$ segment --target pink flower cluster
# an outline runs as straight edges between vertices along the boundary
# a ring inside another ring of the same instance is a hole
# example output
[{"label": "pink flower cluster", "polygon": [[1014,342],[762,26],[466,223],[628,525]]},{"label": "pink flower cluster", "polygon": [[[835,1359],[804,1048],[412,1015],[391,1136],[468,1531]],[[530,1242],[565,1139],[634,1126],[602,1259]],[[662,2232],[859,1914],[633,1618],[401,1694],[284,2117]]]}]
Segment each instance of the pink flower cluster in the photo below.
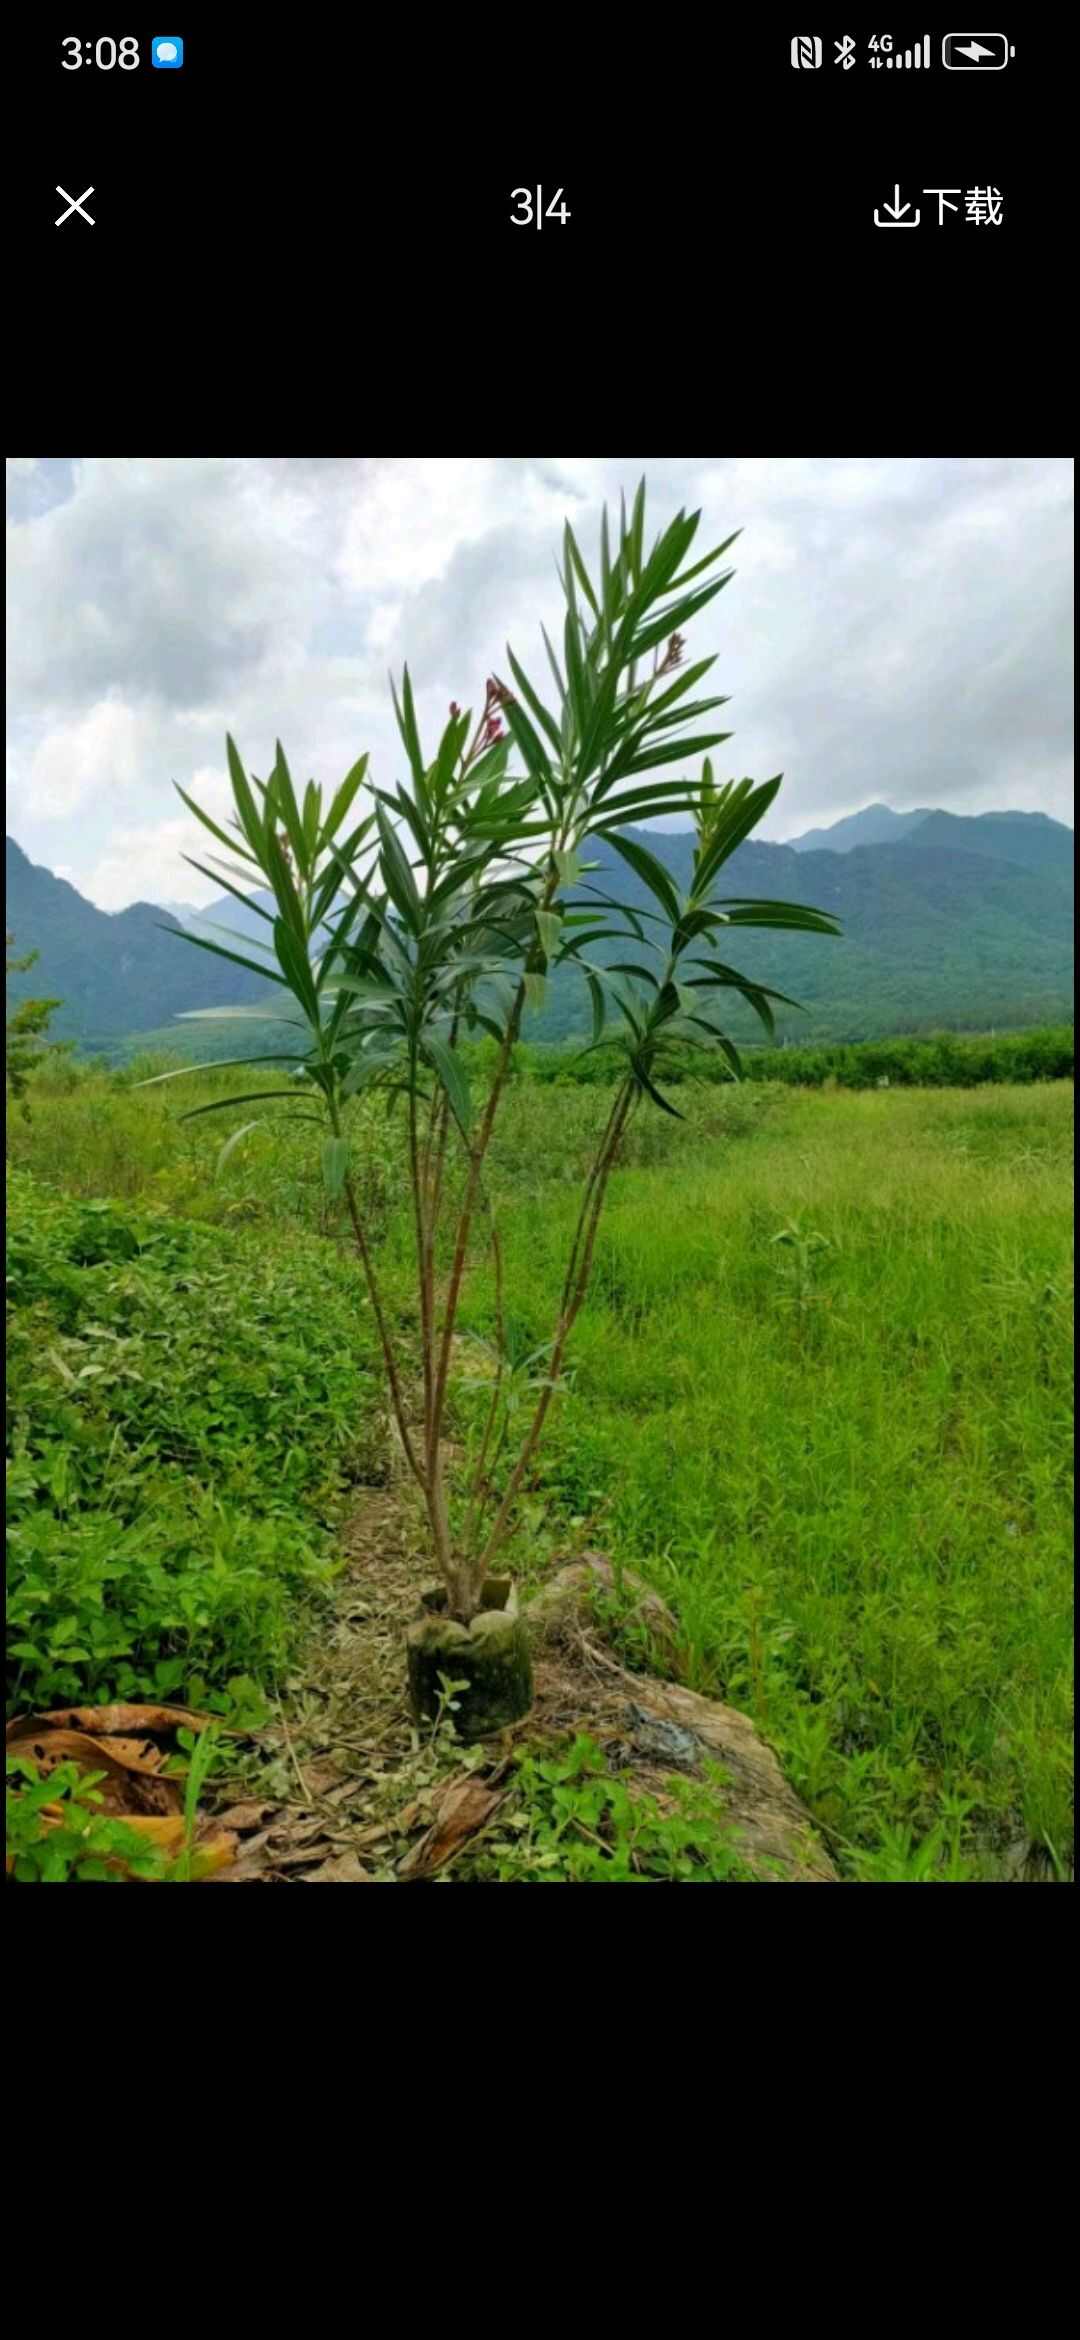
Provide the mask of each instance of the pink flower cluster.
[{"label": "pink flower cluster", "polygon": [[[486,687],[485,705],[478,737],[473,751],[490,746],[504,736],[504,728],[495,710],[512,702],[512,697],[505,687],[493,678],[489,678]],[[449,710],[452,720],[460,719],[461,709],[456,701],[451,701]]]}]

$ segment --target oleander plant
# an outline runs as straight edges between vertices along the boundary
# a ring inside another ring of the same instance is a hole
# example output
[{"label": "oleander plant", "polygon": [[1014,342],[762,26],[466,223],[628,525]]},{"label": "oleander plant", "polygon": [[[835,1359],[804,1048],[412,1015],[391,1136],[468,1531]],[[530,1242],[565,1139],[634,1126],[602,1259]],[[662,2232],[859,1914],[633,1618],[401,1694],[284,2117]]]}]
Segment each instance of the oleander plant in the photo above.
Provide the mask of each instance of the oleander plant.
[{"label": "oleander plant", "polygon": [[[439,1581],[409,1637],[409,1673],[417,1713],[437,1713],[447,1680],[468,1688],[459,1729],[476,1737],[528,1709],[528,1651],[509,1580],[497,1575],[586,1295],[606,1192],[629,1122],[642,1108],[677,1114],[663,1080],[680,1061],[716,1060],[736,1080],[742,1069],[723,1017],[734,994],[746,999],[771,1034],[774,993],[730,964],[727,951],[745,926],[836,935],[836,921],[815,908],[724,895],[725,864],[774,803],[781,779],[715,781],[710,755],[730,734],[710,727],[725,699],[697,693],[715,658],[686,662],[686,631],[734,575],[724,561],[734,537],[695,558],[700,515],[680,512],[646,552],[644,481],[613,532],[605,510],[592,574],[567,524],[559,579],[566,605],[560,652],[541,628],[553,690],[544,698],[509,647],[505,675],[490,677],[478,718],[453,702],[433,755],[422,744],[408,668],[392,692],[405,769],[393,788],[377,786],[362,755],[327,804],[313,781],[300,794],[281,746],[265,782],[247,773],[231,737],[226,745],[235,813],[225,829],[181,789],[181,798],[229,859],[194,863],[265,921],[263,941],[184,932],[182,940],[231,960],[277,987],[296,1045],[272,1055],[229,1060],[288,1066],[288,1083],[197,1107],[203,1114],[254,1101],[318,1126],[326,1188],[343,1205],[367,1286],[404,1462],[420,1493]],[[500,1324],[484,1432],[466,1505],[448,1503],[444,1443],[454,1337],[470,1256],[490,1245],[500,1290],[499,1235],[485,1171],[526,1008],[540,1003],[552,970],[574,969],[592,1001],[592,1046],[614,1052],[610,1109],[582,1189],[556,1320],[529,1381],[527,1403]],[[349,1099],[376,1089],[404,1119],[415,1251],[415,1321],[404,1336],[388,1309],[347,1128]],[[685,896],[639,838],[645,823],[685,814],[697,831],[692,883]],[[602,838],[631,866],[651,906],[632,910],[597,886],[589,842]],[[465,1069],[464,1046],[485,1034],[497,1048],[467,1054],[489,1064],[480,1093]]]}]

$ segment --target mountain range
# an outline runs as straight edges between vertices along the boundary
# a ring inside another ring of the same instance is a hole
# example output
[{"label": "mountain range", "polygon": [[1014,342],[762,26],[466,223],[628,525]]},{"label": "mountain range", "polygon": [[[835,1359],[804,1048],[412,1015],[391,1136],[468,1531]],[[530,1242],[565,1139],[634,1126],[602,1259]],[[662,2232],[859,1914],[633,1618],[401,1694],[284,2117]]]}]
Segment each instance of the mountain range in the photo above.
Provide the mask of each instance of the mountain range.
[{"label": "mountain range", "polygon": [[[877,805],[782,845],[747,841],[726,866],[726,892],[801,901],[832,911],[842,923],[840,940],[753,930],[740,934],[737,962],[745,971],[800,1000],[806,1012],[777,1011],[781,1038],[858,1039],[931,1028],[986,1029],[1072,1018],[1072,830],[1042,814],[1006,812],[967,817],[931,810],[903,814]],[[56,1036],[109,1052],[135,1033],[184,1045],[199,1028],[170,1023],[186,1009],[281,1000],[245,970],[178,941],[180,927],[219,941],[224,927],[266,940],[265,922],[228,896],[204,910],[138,903],[117,914],[104,913],[46,869],[33,864],[11,838],[7,840],[7,924],[17,954],[38,950],[34,969],[8,979],[9,998],[53,994],[64,1001],[51,1027]],[[564,968],[551,981],[544,1007],[528,1019],[527,1036],[543,1041],[570,1038],[589,1025],[588,1000],[582,980]],[[632,907],[653,906],[640,881],[602,838],[590,841],[587,856],[600,864],[592,881]],[[636,832],[683,887],[689,882],[693,853],[692,831]],[[754,1037],[753,1022],[732,1017],[736,1037]]]}]

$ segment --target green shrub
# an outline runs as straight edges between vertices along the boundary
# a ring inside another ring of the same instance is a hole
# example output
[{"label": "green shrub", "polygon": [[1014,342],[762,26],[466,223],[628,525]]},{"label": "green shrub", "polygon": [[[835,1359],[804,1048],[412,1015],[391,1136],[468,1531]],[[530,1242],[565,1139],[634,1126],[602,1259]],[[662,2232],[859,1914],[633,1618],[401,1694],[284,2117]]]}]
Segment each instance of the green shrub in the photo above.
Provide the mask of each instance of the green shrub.
[{"label": "green shrub", "polygon": [[291,1645],[298,1598],[327,1579],[328,1523],[357,1446],[373,1384],[354,1271],[334,1250],[292,1233],[287,1245],[170,1220],[163,1211],[65,1199],[18,1172],[9,1177],[8,1345],[8,1698],[20,1707],[188,1692],[221,1703],[236,1676],[264,1682]]}]

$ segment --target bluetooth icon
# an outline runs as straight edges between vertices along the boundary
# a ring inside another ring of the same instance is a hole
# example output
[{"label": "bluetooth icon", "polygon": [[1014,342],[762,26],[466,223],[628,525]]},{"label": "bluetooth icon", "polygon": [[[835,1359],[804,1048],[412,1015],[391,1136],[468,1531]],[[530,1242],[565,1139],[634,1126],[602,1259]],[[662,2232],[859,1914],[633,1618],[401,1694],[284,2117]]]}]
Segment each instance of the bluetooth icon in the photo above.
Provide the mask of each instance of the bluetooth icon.
[{"label": "bluetooth icon", "polygon": [[852,68],[856,62],[855,50],[856,46],[855,39],[851,36],[845,35],[842,40],[835,42],[836,54],[834,61],[846,70]]}]

